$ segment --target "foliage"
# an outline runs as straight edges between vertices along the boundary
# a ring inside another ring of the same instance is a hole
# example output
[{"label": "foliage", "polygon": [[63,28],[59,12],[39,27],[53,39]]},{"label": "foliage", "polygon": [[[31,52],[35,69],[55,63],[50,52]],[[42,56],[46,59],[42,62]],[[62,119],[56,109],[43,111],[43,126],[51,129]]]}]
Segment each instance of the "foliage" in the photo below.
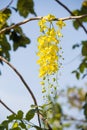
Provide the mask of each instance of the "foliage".
[{"label": "foliage", "polygon": [[22,0],[18,0],[17,4],[17,8],[19,12],[19,14],[25,18],[30,14],[30,13],[35,15],[36,17],[36,14],[34,10],[34,4],[33,0],[25,0],[27,1],[24,0],[20,1]]},{"label": "foliage", "polygon": [[[38,111],[37,106],[33,105],[31,105],[31,108],[25,115],[23,111],[20,110],[16,113],[18,114],[11,114],[11,115],[7,117],[7,119],[3,121],[0,125],[0,130],[4,130],[5,128],[10,130],[14,130],[16,129],[20,130],[22,129],[27,130],[33,127],[34,128],[37,130],[49,130],[48,127],[47,122],[51,126],[52,130],[63,130],[65,128],[69,129],[70,127],[74,125],[75,128],[80,130],[82,129],[86,130],[87,126],[87,121],[85,119],[87,119],[87,95],[85,89],[83,90],[80,86],[79,88],[75,87],[68,87],[66,91],[66,92],[63,90],[60,91],[59,96],[55,95],[53,96],[56,98],[51,98],[53,97],[48,95],[48,103],[43,104],[42,106],[38,106],[40,114],[42,118],[42,128],[41,128],[34,123],[33,125],[32,120],[35,116],[35,115]],[[70,110],[70,108],[73,112],[73,109],[77,108],[80,114],[83,110],[84,119],[81,120],[80,119],[78,115],[78,117],[70,116],[72,115],[67,115],[65,111],[64,113],[64,108],[65,106],[67,110]],[[64,101],[65,97],[67,99]],[[67,103],[67,107],[66,105]]]},{"label": "foliage", "polygon": [[[10,60],[10,52],[11,50],[15,51],[20,47],[26,47],[28,43],[29,45],[30,41],[29,37],[26,36],[23,32],[22,28],[21,27],[17,27],[12,29],[8,31],[7,31],[4,33],[0,34],[0,55],[7,59],[9,62]],[[10,27],[10,26],[15,24],[16,23],[11,23],[11,25],[9,24],[9,20],[8,20],[11,16],[13,11],[11,10],[14,9],[18,11],[15,13],[19,12],[19,15],[23,16],[24,18],[28,16],[30,14],[36,15],[35,11],[34,10],[34,4],[33,0],[26,0],[28,1],[22,0],[23,1],[18,0],[17,3],[17,8],[15,7],[11,8],[7,8],[3,10],[0,11],[0,30],[1,30],[6,27]],[[1,61],[0,61],[1,63],[3,62]],[[29,6],[26,6],[27,5]]]},{"label": "foliage", "polygon": [[[83,40],[83,42],[82,40],[80,44],[75,44],[73,47],[74,50],[76,46],[77,47],[81,47],[82,48],[81,52],[82,58],[81,64],[79,66],[77,70],[73,71],[73,73],[75,73],[78,80],[82,75],[82,79],[83,78],[87,75],[87,40]],[[77,16],[82,15],[87,13],[87,0],[84,0],[82,3],[82,5],[80,9],[78,11],[78,9],[73,11],[72,13]],[[73,23],[74,28],[77,30],[81,27],[79,23],[79,22],[84,25],[84,23],[87,23],[87,17],[80,19],[78,23],[78,20],[74,20]],[[87,32],[86,33],[87,35]]]},{"label": "foliage", "polygon": [[33,109],[29,110],[26,114],[24,118],[24,112],[20,110],[16,113],[18,114],[13,113],[15,114],[11,114],[11,115],[7,117],[7,120],[5,120],[1,123],[0,128],[0,130],[5,130],[3,129],[9,130],[7,129],[12,130],[21,130],[22,129],[27,130],[31,127],[34,127],[38,129],[36,130],[40,130],[40,128],[38,126],[31,123],[30,124],[30,120],[34,117],[36,112],[37,112],[37,109]]}]

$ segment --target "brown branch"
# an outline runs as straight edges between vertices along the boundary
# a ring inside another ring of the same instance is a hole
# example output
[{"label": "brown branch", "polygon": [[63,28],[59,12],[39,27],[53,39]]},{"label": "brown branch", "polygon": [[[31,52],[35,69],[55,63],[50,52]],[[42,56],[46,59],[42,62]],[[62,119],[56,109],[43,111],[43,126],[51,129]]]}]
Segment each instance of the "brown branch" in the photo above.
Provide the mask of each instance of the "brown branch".
[{"label": "brown branch", "polygon": [[0,33],[1,34],[7,31],[19,26],[31,21],[38,20],[39,20],[43,17],[33,17],[35,18],[30,18],[20,22],[16,24],[14,24],[1,30]]},{"label": "brown branch", "polygon": [[[20,22],[16,24],[14,24],[8,27],[4,28],[0,31],[0,35],[1,34],[7,31],[19,26],[29,22],[32,21],[39,20],[44,17],[33,17],[35,18],[30,18]],[[71,16],[63,18],[56,18],[52,20],[56,21],[60,20],[64,21],[74,19],[78,19],[76,20],[81,19],[83,19],[81,18],[87,17],[87,14],[83,14],[85,15],[75,16]]]},{"label": "brown branch", "polygon": [[[25,81],[21,74],[18,72],[16,68],[5,59],[4,58],[0,56],[0,60],[4,62],[8,65],[9,65],[9,66],[17,75],[19,77],[26,88],[31,96],[33,100],[35,105],[38,107],[37,101],[32,91]],[[39,114],[39,109],[37,115],[38,113],[38,121],[40,126],[41,126]]]},{"label": "brown branch", "polygon": [[[60,0],[55,0],[55,1],[68,11],[72,16],[75,16],[67,6],[63,4]],[[76,19],[80,26],[82,27],[86,34],[87,34],[87,30],[81,22],[77,19]]]},{"label": "brown branch", "polygon": [[13,114],[17,114],[12,110],[0,99],[0,103],[9,111]]},{"label": "brown branch", "polygon": [[83,14],[85,15],[76,16],[72,16],[63,18],[56,19],[56,20],[60,20],[64,21],[68,20],[77,19],[75,20],[81,19],[85,17],[87,17],[87,14]]},{"label": "brown branch", "polygon": [[2,13],[4,11],[12,4],[13,0],[11,0],[7,6],[0,10]]}]

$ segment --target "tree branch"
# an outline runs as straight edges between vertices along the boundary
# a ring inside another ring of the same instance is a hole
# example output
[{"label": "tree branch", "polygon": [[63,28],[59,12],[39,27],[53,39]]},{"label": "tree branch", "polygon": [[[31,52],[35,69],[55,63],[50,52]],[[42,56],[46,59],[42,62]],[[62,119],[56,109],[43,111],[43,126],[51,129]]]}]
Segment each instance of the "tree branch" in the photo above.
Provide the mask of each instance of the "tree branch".
[{"label": "tree branch", "polygon": [[[14,24],[8,27],[4,28],[0,31],[0,34],[5,33],[7,31],[19,26],[29,22],[31,21],[40,20],[42,18],[44,17],[42,17],[38,16],[40,17],[35,17],[27,19],[16,24]],[[85,15],[75,16],[71,16],[63,18],[55,18],[54,21],[62,20],[63,21],[69,20],[76,19],[76,20],[81,19],[85,17],[87,17],[87,14],[83,14]]]},{"label": "tree branch", "polygon": [[[22,76],[13,65],[8,62],[7,60],[0,56],[0,60],[4,62],[8,65],[9,65],[9,66],[17,75],[19,77],[26,88],[31,96],[34,102],[34,103],[37,107],[38,109],[38,106],[37,101],[32,91],[29,86],[28,86],[26,82]],[[40,126],[41,126],[39,114],[39,109],[37,114],[38,116],[38,121]]]},{"label": "tree branch", "polygon": [[4,11],[12,4],[13,0],[11,0],[7,6],[0,10],[2,13]]},{"label": "tree branch", "polygon": [[[70,9],[59,0],[55,0],[55,1],[68,11],[72,16],[75,16]],[[81,22],[77,19],[76,19],[80,26],[82,27],[86,34],[87,34],[87,30]]]},{"label": "tree branch", "polygon": [[63,18],[59,18],[59,19],[58,18],[54,20],[61,20],[64,21],[68,20],[77,19],[75,20],[81,19],[85,17],[87,17],[87,14],[83,14],[85,15],[75,16],[71,16]]},{"label": "tree branch", "polygon": [[17,114],[12,110],[0,99],[0,103],[9,111],[13,114]]}]

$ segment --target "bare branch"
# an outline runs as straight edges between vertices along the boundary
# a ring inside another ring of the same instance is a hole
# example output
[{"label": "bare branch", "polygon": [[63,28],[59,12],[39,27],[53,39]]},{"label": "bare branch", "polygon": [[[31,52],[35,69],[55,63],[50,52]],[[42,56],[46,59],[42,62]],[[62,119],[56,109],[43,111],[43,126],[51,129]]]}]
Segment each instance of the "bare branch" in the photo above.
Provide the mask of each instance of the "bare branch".
[{"label": "bare branch", "polygon": [[87,17],[87,14],[83,14],[85,15],[76,16],[72,16],[63,18],[56,19],[56,20],[60,20],[64,21],[68,20],[77,19],[75,20],[81,19],[85,17]]},{"label": "bare branch", "polygon": [[0,99],[0,103],[9,111],[13,114],[17,114],[12,110]]},{"label": "bare branch", "polygon": [[[29,86],[28,86],[26,82],[22,76],[13,65],[8,62],[7,60],[0,56],[0,60],[4,62],[8,65],[9,65],[9,66],[17,75],[19,77],[26,88],[31,96],[34,102],[34,103],[37,107],[38,108],[37,100],[36,99],[32,91]],[[41,126],[40,122],[39,111],[39,109],[37,114],[38,116],[38,121],[40,126]]]},{"label": "bare branch", "polygon": [[[70,9],[59,0],[55,0],[55,1],[68,11],[72,16],[75,16]],[[81,22],[77,19],[76,19],[81,27],[82,27],[86,34],[87,34],[87,30]]]},{"label": "bare branch", "polygon": [[7,6],[0,10],[2,13],[4,11],[12,4],[13,0],[11,0]]},{"label": "bare branch", "polygon": [[[29,22],[31,21],[40,20],[42,18],[44,17],[42,17],[38,16],[40,17],[35,17],[27,19],[16,24],[14,24],[8,27],[4,28],[0,31],[0,35],[1,34],[7,31],[19,26]],[[55,18],[54,21],[62,20],[63,21],[75,19],[79,20],[77,19],[83,19],[81,18],[87,17],[87,14],[83,14],[85,15],[75,16],[71,16],[63,18]]]},{"label": "bare branch", "polygon": [[20,22],[16,24],[14,24],[8,27],[4,28],[0,31],[0,35],[1,34],[7,31],[19,26],[31,21],[38,20],[39,20],[43,17],[33,17],[35,18],[30,18]]}]

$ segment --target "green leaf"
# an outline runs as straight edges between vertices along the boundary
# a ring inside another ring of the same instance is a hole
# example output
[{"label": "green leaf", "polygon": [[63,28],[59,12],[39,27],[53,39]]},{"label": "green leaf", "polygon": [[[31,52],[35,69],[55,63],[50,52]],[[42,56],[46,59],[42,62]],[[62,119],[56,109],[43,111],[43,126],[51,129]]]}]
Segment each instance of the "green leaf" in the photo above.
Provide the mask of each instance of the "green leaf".
[{"label": "green leaf", "polygon": [[23,35],[23,33],[22,28],[18,26],[19,27],[14,28],[14,30],[15,32],[21,34],[19,35]]},{"label": "green leaf", "polygon": [[78,80],[80,77],[80,73],[78,72],[76,72],[76,76]]},{"label": "green leaf", "polygon": [[79,44],[74,44],[72,47],[72,49],[74,49],[80,46]]},{"label": "green leaf", "polygon": [[87,56],[87,41],[82,41],[82,46],[83,44],[82,49],[82,54],[83,56]]},{"label": "green leaf", "polygon": [[75,73],[77,79],[81,78],[80,77],[80,73],[78,71],[74,70],[74,71],[71,72],[74,73]]},{"label": "green leaf", "polygon": [[19,127],[15,127],[17,128],[12,128],[9,130],[21,130],[21,128]]},{"label": "green leaf", "polygon": [[13,50],[15,51],[20,47],[26,47],[26,45],[30,43],[30,39],[24,35],[21,28],[20,27],[15,29],[11,32],[10,36],[10,40],[14,41],[13,42]]},{"label": "green leaf", "polygon": [[11,114],[13,115],[7,116],[7,118],[10,122],[14,120],[16,115],[15,114]]},{"label": "green leaf", "polygon": [[20,15],[26,18],[28,15],[28,14],[32,13],[31,14],[37,15],[36,14],[34,10],[34,4],[33,0],[18,0],[17,7],[18,10]]},{"label": "green leaf", "polygon": [[4,130],[5,129],[3,125],[0,124],[0,130]]},{"label": "green leaf", "polygon": [[2,125],[5,127],[3,128],[7,128],[5,129],[8,130],[8,126],[9,122],[8,120],[4,120],[2,123]]},{"label": "green leaf", "polygon": [[13,47],[14,52],[15,51],[20,47],[26,47],[26,45],[30,43],[30,39],[26,37],[22,36],[17,36],[19,37],[18,41],[14,42]]},{"label": "green leaf", "polygon": [[81,14],[86,14],[87,12],[87,6],[82,6],[81,10]]},{"label": "green leaf", "polygon": [[29,121],[34,117],[36,110],[34,109],[32,109],[28,111],[26,115],[26,120]]},{"label": "green leaf", "polygon": [[9,9],[5,9],[4,11],[0,11],[0,18],[4,20],[4,23],[7,19],[8,21],[8,17],[9,18],[11,14],[11,10]]},{"label": "green leaf", "polygon": [[82,62],[79,67],[80,72],[83,73],[85,69],[85,64],[86,63]]},{"label": "green leaf", "polygon": [[1,49],[6,50],[4,51],[8,50],[11,50],[11,47],[7,40],[7,37],[4,35],[0,35],[0,41]]},{"label": "green leaf", "polygon": [[21,128],[26,129],[26,125],[22,122],[18,124],[20,125],[18,126],[21,126]]},{"label": "green leaf", "polygon": [[6,14],[8,20],[8,18],[9,18],[11,14],[11,10],[7,8],[8,9],[6,9],[1,13]]},{"label": "green leaf", "polygon": [[76,16],[78,16],[80,13],[80,11],[78,10],[74,10],[72,13]]},{"label": "green leaf", "polygon": [[87,101],[84,106],[83,106],[85,119],[87,120]]},{"label": "green leaf", "polygon": [[21,126],[21,128],[26,129],[26,125],[22,122],[18,124],[20,125],[18,126]]},{"label": "green leaf", "polygon": [[1,47],[0,55],[7,59],[9,61],[10,60],[10,56],[9,52],[11,49],[11,47],[7,40],[7,37],[3,34],[1,34],[0,37],[0,49]]},{"label": "green leaf", "polygon": [[74,22],[73,20],[73,25],[76,30],[78,30],[79,26],[80,27],[79,23],[75,20]]},{"label": "green leaf", "polygon": [[23,118],[23,114],[24,114],[20,109],[17,113],[16,118],[17,119],[21,120]]},{"label": "green leaf", "polygon": [[0,29],[2,29],[7,26],[8,26],[7,21],[11,14],[11,10],[9,9],[5,9],[4,11],[0,11]]}]

